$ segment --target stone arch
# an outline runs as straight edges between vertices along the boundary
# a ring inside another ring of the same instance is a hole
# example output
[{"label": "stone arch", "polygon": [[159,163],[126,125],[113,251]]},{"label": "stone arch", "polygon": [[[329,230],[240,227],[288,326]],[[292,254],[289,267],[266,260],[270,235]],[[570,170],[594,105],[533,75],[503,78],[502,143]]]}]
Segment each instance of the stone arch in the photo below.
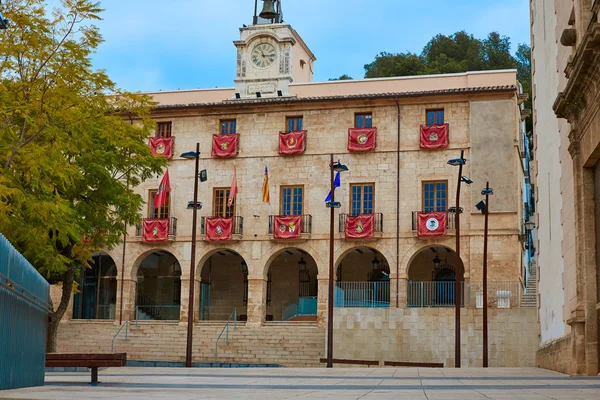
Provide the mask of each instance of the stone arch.
[{"label": "stone arch", "polygon": [[248,290],[248,277],[249,267],[245,258],[238,251],[224,247],[208,250],[198,261],[196,278],[200,281],[197,303],[200,312],[199,316],[200,320],[227,320],[235,308],[239,320],[247,320]]},{"label": "stone arch", "polygon": [[157,252],[166,252],[172,254],[176,258],[179,263],[183,274],[184,269],[184,265],[179,261],[184,259],[182,254],[178,250],[174,248],[158,247],[152,247],[134,256],[134,261],[132,264],[130,272],[130,279],[135,280],[137,279],[137,273],[141,263],[151,254]]},{"label": "stone arch", "polygon": [[195,266],[196,270],[195,275],[198,280],[202,273],[202,269],[206,264],[207,261],[214,255],[224,251],[227,252],[233,252],[240,256],[248,265],[251,270],[253,266],[250,266],[251,258],[242,248],[236,248],[232,246],[220,246],[218,247],[214,247],[205,251],[198,259]]},{"label": "stone arch", "polygon": [[[382,258],[381,262],[387,264],[388,278],[390,274],[395,273],[394,264],[390,260],[394,261],[390,254],[386,250],[382,251],[378,248],[374,246],[365,245],[361,246],[356,244],[353,244],[346,249],[338,256],[334,265],[334,269],[335,279],[338,280],[339,270],[340,265],[348,257],[354,252],[361,254],[368,254],[365,256],[359,258],[365,258],[369,257],[374,258]],[[386,257],[386,253],[388,254]],[[361,281],[364,279],[360,279]]]},{"label": "stone arch", "polygon": [[287,250],[292,249],[299,249],[310,255],[316,264],[318,273],[323,273],[328,271],[323,267],[325,266],[324,261],[320,254],[319,250],[307,242],[301,243],[279,243],[271,245],[267,250],[263,252],[261,262],[263,270],[262,275],[266,280],[271,263],[280,255]]},{"label": "stone arch", "polygon": [[117,285],[117,276],[120,276],[117,265],[113,257],[108,253],[104,251],[97,251],[92,254],[92,260],[88,268],[82,270],[78,280],[79,286],[79,292],[73,295],[73,319],[115,319],[116,315]]},{"label": "stone arch", "polygon": [[266,268],[267,279],[265,304],[267,320],[283,321],[298,320],[317,320],[318,268],[317,263],[311,254],[298,246],[287,246],[270,255]]},{"label": "stone arch", "polygon": [[[408,271],[410,263],[411,263],[416,255],[424,249],[434,246],[439,246],[451,249],[451,250],[455,251],[454,241],[451,243],[447,242],[441,243],[434,242],[430,243],[419,241],[409,248],[404,254],[401,259],[399,272],[401,276],[404,275],[404,277],[408,278]],[[463,264],[464,266],[464,260],[462,260]]]},{"label": "stone arch", "polygon": [[167,250],[160,250],[154,249],[145,253],[137,265],[135,278],[137,290],[135,303],[138,309],[137,315],[140,319],[157,320],[179,320],[181,303],[181,283],[182,269],[179,260],[174,254]]}]

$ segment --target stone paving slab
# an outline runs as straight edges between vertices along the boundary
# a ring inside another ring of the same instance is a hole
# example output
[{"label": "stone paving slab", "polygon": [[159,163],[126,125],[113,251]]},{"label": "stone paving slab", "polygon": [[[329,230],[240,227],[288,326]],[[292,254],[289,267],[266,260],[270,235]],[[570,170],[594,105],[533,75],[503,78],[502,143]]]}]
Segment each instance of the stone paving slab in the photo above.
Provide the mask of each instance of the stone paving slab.
[{"label": "stone paving slab", "polygon": [[143,400],[162,399],[258,399],[262,400],[281,399],[328,399],[343,400],[347,399],[476,400],[510,400],[514,399],[533,400],[600,400],[600,377],[571,377],[554,372],[535,368],[487,369],[368,368],[318,369],[265,369],[137,368],[105,368],[99,372],[100,385],[95,386],[89,384],[90,374],[75,372],[46,372],[46,385],[41,387],[4,391],[0,391],[0,399],[138,399]]}]

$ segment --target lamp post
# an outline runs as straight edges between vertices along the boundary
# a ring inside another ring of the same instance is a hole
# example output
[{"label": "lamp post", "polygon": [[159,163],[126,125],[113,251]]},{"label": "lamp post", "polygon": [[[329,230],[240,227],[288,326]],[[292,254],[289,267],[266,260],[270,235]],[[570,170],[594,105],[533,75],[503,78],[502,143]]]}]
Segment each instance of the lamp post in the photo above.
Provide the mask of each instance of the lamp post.
[{"label": "lamp post", "polygon": [[480,193],[485,196],[485,200],[480,202],[476,205],[477,209],[481,211],[484,216],[484,237],[483,260],[483,367],[488,368],[488,287],[487,270],[488,236],[489,197],[489,195],[493,195],[493,190],[489,186],[489,182],[486,182],[486,188]]},{"label": "lamp post", "polygon": [[197,143],[195,152],[188,152],[181,154],[181,158],[191,159],[195,159],[194,190],[194,198],[192,206],[193,210],[192,225],[192,239],[191,250],[190,273],[189,296],[187,330],[186,357],[186,367],[188,368],[192,367],[192,351],[193,333],[194,311],[195,268],[196,238],[198,200],[199,158],[200,154],[199,147],[199,143]]},{"label": "lamp post", "polygon": [[334,295],[334,213],[334,209],[341,207],[340,203],[335,201],[335,193],[334,172],[339,172],[348,171],[349,168],[339,162],[334,163],[334,157],[332,153],[330,156],[330,170],[331,194],[330,201],[326,203],[327,207],[330,208],[330,246],[328,295],[327,329],[327,368],[333,368],[333,317]]},{"label": "lamp post", "polygon": [[[457,184],[455,224],[456,234],[456,251],[458,260],[463,264],[463,272],[464,270],[464,265],[460,257],[460,216],[461,212],[460,203],[460,196],[461,182],[464,182],[469,185],[473,182],[470,179],[462,175],[462,167],[466,164],[466,160],[464,157],[464,150],[461,150],[461,156],[457,159],[450,159],[447,164],[459,167]],[[461,306],[461,297],[460,276],[458,269],[455,274],[455,368],[461,368],[461,330],[460,314]]]}]

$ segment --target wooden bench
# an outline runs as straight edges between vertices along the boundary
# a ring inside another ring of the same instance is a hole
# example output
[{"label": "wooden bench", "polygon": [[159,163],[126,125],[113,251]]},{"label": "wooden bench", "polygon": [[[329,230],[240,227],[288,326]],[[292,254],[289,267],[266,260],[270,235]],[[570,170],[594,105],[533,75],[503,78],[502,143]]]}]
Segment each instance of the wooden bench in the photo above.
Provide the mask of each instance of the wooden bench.
[{"label": "wooden bench", "polygon": [[[377,366],[379,365],[379,361],[375,360],[364,360],[342,359],[334,359],[336,358],[332,359],[333,364],[341,364],[358,365]],[[327,358],[320,358],[320,363],[327,363]]]},{"label": "wooden bench", "polygon": [[47,353],[45,367],[86,367],[91,369],[91,383],[94,384],[98,383],[98,367],[122,367],[126,366],[126,353],[103,353],[97,354],[91,353],[87,354],[81,353]]}]

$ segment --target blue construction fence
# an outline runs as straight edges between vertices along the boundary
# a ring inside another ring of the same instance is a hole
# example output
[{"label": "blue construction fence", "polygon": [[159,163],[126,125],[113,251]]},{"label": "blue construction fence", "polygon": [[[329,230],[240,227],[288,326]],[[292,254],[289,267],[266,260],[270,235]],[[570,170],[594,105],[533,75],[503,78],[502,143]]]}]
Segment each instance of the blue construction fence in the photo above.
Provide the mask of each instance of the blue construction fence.
[{"label": "blue construction fence", "polygon": [[0,390],[44,385],[44,379],[47,329],[49,308],[50,285],[12,245],[4,236],[0,233]]}]

